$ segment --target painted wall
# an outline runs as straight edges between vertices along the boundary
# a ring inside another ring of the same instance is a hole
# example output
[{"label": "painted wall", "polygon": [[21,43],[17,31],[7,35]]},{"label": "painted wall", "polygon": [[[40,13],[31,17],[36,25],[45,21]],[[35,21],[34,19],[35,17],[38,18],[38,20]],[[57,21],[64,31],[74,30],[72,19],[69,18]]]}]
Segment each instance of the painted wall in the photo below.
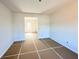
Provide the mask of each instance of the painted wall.
[{"label": "painted wall", "polygon": [[77,14],[77,1],[75,0],[75,1],[69,4],[58,10],[49,17],[51,18],[50,25],[51,25],[50,28],[50,37],[54,40],[58,42],[71,50],[77,53],[78,51],[78,46],[77,48],[78,44],[78,40],[77,35],[78,37],[77,31],[78,33],[77,27],[78,23]]},{"label": "painted wall", "polygon": [[38,19],[38,34],[39,38],[48,38],[49,36],[49,16],[45,15],[33,14],[25,14],[15,13],[14,18],[14,37],[15,41],[21,40],[25,40],[24,35],[24,31],[25,33],[24,28],[25,30],[24,25],[24,17],[37,17]]},{"label": "painted wall", "polygon": [[4,54],[11,45],[13,43],[12,34],[12,13],[7,9],[9,8],[6,8],[0,1],[0,57]]}]

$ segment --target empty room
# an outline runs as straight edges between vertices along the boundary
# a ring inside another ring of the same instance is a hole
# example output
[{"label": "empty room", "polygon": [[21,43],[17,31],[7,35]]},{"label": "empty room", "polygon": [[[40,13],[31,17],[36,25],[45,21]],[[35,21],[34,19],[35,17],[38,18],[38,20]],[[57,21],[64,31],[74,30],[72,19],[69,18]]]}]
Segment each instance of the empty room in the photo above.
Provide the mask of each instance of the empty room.
[{"label": "empty room", "polygon": [[0,59],[78,59],[78,1],[76,0],[0,0]]}]

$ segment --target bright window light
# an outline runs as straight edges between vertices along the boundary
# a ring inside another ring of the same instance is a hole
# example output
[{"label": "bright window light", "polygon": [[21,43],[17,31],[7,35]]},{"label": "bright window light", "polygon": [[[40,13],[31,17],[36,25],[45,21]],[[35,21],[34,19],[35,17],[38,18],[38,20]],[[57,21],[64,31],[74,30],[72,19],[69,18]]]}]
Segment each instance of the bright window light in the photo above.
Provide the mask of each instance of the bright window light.
[{"label": "bright window light", "polygon": [[35,19],[36,21],[37,17],[24,17],[25,21],[27,19],[31,20],[29,19],[33,19],[34,20]]}]

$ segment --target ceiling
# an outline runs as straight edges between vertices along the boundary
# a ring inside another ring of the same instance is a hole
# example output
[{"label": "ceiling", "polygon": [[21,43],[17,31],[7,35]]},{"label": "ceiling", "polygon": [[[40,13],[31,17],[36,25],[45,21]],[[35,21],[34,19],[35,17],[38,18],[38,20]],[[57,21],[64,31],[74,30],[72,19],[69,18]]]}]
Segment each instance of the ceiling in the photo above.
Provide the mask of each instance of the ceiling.
[{"label": "ceiling", "polygon": [[50,11],[46,11],[52,9],[52,11],[53,11],[58,8],[74,0],[42,0],[40,3],[39,0],[0,0],[0,1],[8,7],[11,11],[16,12],[30,13],[44,13],[45,11],[48,12]]}]

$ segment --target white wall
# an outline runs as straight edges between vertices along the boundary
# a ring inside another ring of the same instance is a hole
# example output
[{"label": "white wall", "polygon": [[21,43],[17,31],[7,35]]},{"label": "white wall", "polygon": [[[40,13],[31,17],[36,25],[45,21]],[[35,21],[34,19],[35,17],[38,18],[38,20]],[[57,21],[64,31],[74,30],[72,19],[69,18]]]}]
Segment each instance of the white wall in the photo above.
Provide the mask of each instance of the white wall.
[{"label": "white wall", "polygon": [[24,17],[37,17],[38,19],[38,34],[39,38],[48,38],[49,36],[49,16],[45,15],[33,14],[25,14],[15,13],[14,18],[14,37],[15,41],[22,40],[24,40],[24,28],[25,30],[24,25]]},{"label": "white wall", "polygon": [[12,16],[10,15],[12,15],[10,11],[9,12],[8,8],[6,8],[0,1],[0,57],[4,54],[11,45],[13,43],[12,36]]},{"label": "white wall", "polygon": [[58,42],[71,50],[77,53],[78,51],[78,46],[77,48],[78,44],[78,40],[77,35],[78,37],[77,31],[78,33],[77,28],[77,24],[78,26],[77,19],[78,21],[77,16],[77,1],[75,0],[75,2],[73,2],[70,4],[66,6],[61,9],[60,9],[53,14],[51,15],[51,19],[50,23],[51,21],[50,26],[51,24],[50,31],[51,29],[50,33],[50,37],[54,40]]}]

